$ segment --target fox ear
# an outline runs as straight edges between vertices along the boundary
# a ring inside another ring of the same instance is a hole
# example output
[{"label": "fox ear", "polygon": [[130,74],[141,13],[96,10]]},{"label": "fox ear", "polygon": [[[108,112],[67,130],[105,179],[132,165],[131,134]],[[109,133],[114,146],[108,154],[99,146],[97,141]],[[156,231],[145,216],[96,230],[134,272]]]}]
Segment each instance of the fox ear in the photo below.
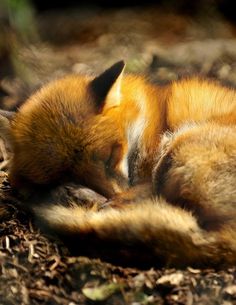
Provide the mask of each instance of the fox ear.
[{"label": "fox ear", "polygon": [[111,107],[118,106],[120,102],[121,86],[122,73],[124,69],[125,65],[124,61],[119,61],[106,70],[104,72],[94,79],[92,81],[90,84],[93,93],[95,97],[95,101],[97,109],[101,111],[105,108],[109,108]]}]

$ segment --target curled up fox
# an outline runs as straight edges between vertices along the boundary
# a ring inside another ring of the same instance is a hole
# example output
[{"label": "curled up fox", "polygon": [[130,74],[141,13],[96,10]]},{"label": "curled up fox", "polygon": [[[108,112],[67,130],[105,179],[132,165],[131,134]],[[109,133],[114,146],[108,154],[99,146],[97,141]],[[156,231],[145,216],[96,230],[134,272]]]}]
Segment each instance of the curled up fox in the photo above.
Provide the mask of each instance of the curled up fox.
[{"label": "curled up fox", "polygon": [[4,140],[12,150],[13,156],[10,162],[9,179],[12,186],[20,192],[46,188],[61,183],[66,179],[78,182],[105,196],[109,200],[99,207],[94,202],[94,207],[52,204],[48,205],[31,203],[30,208],[37,220],[74,248],[88,247],[91,252],[102,253],[108,258],[113,256],[123,261],[137,259],[141,262],[152,262],[153,266],[163,265],[183,267],[188,265],[197,266],[220,266],[236,264],[236,91],[225,87],[213,81],[196,78],[183,79],[164,86],[153,85],[141,76],[123,74],[124,62],[119,61],[97,77],[82,75],[70,75],[54,81],[44,86],[30,97],[11,118],[3,111],[0,120],[1,133]]}]

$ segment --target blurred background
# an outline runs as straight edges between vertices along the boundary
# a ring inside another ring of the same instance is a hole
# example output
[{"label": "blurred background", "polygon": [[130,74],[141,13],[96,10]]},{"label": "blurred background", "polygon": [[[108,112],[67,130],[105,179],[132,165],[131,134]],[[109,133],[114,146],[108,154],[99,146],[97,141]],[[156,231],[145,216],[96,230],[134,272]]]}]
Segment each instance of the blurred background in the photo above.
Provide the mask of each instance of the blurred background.
[{"label": "blurred background", "polygon": [[227,85],[236,86],[236,16],[234,12],[234,4],[232,0],[205,0],[193,1],[183,0],[137,1],[126,0],[117,1],[102,0],[98,1],[86,0],[81,1],[71,0],[62,1],[24,0],[0,0],[0,108],[9,110],[15,109],[35,90],[50,79],[61,76],[67,73],[98,73],[116,61],[123,59],[127,62],[126,72],[144,73],[153,81],[161,84],[172,81],[184,76],[197,74],[218,79]]}]

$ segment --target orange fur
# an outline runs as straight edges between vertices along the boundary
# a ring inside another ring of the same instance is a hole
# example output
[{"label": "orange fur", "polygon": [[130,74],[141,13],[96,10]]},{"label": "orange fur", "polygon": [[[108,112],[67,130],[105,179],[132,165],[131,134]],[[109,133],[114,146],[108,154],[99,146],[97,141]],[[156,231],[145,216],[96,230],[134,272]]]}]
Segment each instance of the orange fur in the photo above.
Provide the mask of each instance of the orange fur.
[{"label": "orange fur", "polygon": [[[30,98],[19,110],[7,131],[10,136],[14,153],[10,173],[10,180],[13,186],[20,190],[57,183],[70,179],[76,180],[112,199],[106,205],[107,211],[91,212],[81,208],[74,210],[58,207],[31,207],[34,211],[47,225],[63,236],[80,238],[92,236],[103,242],[116,242],[123,247],[133,243],[151,249],[151,256],[164,262],[181,266],[186,264],[201,265],[207,264],[216,265],[220,263],[228,264],[236,262],[235,227],[234,223],[236,195],[234,189],[236,181],[236,138],[235,134],[236,112],[236,90],[225,88],[215,82],[194,78],[174,82],[164,87],[152,85],[143,77],[132,75],[123,76],[123,64],[119,62],[94,79],[90,77],[73,75],[55,81],[44,87]],[[108,207],[126,209],[118,211]],[[160,195],[168,200],[158,200]]]}]

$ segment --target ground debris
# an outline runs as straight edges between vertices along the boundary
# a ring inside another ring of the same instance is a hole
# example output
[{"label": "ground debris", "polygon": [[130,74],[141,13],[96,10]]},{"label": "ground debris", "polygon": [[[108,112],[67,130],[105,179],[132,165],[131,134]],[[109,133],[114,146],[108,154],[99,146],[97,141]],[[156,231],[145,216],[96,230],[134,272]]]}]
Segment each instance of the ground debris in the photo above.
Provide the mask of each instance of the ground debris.
[{"label": "ground debris", "polygon": [[[98,259],[90,259],[86,257],[72,257],[67,255],[67,250],[61,245],[48,239],[35,228],[28,216],[16,208],[17,202],[12,203],[12,197],[9,196],[9,211],[5,220],[0,225],[0,296],[1,304],[60,304],[64,305],[91,304],[90,302],[101,302],[105,304],[184,304],[229,304],[236,299],[236,268],[226,270],[216,271],[212,269],[206,270],[201,270],[189,268],[185,270],[167,269],[157,270],[153,268],[146,270],[139,270],[135,268],[124,268],[103,262]],[[5,207],[8,207],[6,192],[5,194]]]},{"label": "ground debris", "polygon": [[[203,77],[210,76],[232,86],[236,87],[236,52],[235,27],[219,17],[213,25],[212,19],[190,20],[184,16],[171,13],[167,14],[153,8],[144,9],[110,10],[102,13],[98,10],[87,12],[82,11],[75,14],[58,13],[45,15],[39,18],[39,28],[44,41],[37,45],[16,45],[19,52],[14,59],[22,63],[28,76],[28,81],[16,72],[14,76],[4,75],[0,80],[0,107],[9,110],[15,110],[29,94],[48,80],[55,77],[59,77],[69,72],[78,73],[100,72],[116,61],[123,59],[127,62],[127,72],[145,72],[153,82],[164,83],[189,75],[199,74]],[[199,269],[188,268],[184,270],[177,270],[173,268],[141,270],[133,268],[124,268],[86,257],[71,257],[63,245],[48,238],[40,232],[29,217],[19,207],[20,202],[11,191],[5,172],[0,171],[0,305],[53,305],[110,304],[121,305],[125,304],[140,305],[157,304],[164,305],[206,305],[228,305],[236,303],[236,267],[225,270]],[[72,184],[53,195],[65,198],[61,204],[67,204],[69,200],[76,201],[77,196],[81,197],[81,191]],[[4,153],[0,153],[0,163],[4,158]]]}]

